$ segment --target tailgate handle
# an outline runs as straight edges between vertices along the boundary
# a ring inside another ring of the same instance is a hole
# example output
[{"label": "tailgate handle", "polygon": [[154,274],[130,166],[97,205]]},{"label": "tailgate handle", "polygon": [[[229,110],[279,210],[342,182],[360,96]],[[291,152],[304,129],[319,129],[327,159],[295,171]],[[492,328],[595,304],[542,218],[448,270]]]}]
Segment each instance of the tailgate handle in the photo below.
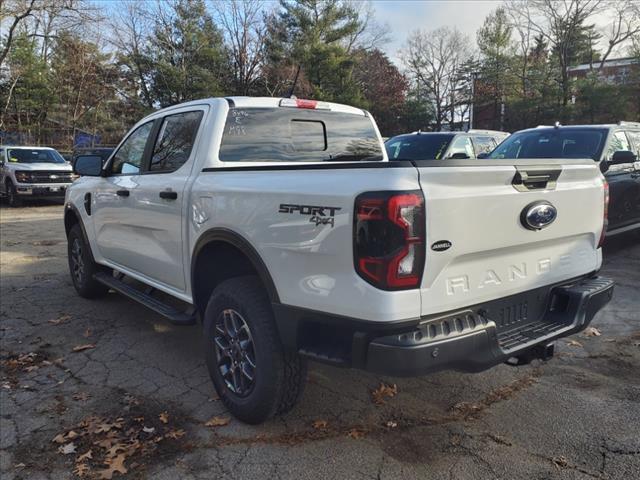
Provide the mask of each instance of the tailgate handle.
[{"label": "tailgate handle", "polygon": [[562,167],[554,168],[550,168],[542,166],[528,166],[520,167],[516,166],[516,173],[512,181],[512,185],[517,191],[524,192],[535,190],[554,190],[557,184],[557,180],[562,170]]}]

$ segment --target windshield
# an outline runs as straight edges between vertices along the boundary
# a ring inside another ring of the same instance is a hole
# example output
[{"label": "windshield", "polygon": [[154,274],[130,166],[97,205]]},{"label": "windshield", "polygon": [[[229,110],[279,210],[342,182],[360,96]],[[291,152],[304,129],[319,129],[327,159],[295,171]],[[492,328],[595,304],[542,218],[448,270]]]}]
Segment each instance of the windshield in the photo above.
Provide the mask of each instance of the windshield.
[{"label": "windshield", "polygon": [[317,110],[280,107],[273,108],[231,108],[228,114],[219,153],[220,160],[231,162],[305,162],[338,161],[383,160],[383,155],[379,139],[371,119],[363,115]]},{"label": "windshield", "polygon": [[553,128],[527,131],[513,134],[502,143],[490,154],[488,158],[497,159],[540,158],[589,158],[599,161],[606,139],[607,133],[606,129],[587,128],[583,129],[573,128]]},{"label": "windshield", "polygon": [[55,150],[43,149],[24,149],[8,149],[8,163],[49,163],[62,164],[66,163],[65,159]]},{"label": "windshield", "polygon": [[453,134],[428,134],[420,134],[404,135],[392,138],[386,142],[385,147],[390,160],[441,160],[454,136]]}]

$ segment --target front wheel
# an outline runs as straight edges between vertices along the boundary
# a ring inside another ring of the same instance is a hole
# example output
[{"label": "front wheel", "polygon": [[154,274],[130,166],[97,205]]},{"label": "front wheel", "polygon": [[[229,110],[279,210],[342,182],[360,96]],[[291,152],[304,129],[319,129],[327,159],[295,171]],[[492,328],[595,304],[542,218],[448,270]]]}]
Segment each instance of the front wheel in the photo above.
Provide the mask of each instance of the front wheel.
[{"label": "front wheel", "polygon": [[281,344],[270,304],[264,288],[257,277],[237,277],[221,283],[213,292],[205,312],[204,329],[206,363],[217,393],[230,412],[239,419],[250,424],[258,424],[275,415],[285,413],[292,409],[302,394],[306,380],[307,366],[306,361],[296,353],[285,351]]},{"label": "front wheel", "polygon": [[108,292],[108,287],[95,280],[94,274],[100,271],[102,267],[94,262],[90,251],[90,247],[86,241],[80,225],[76,224],[70,230],[68,236],[68,258],[69,268],[74,287],[80,296],[87,298],[96,298],[105,294]]},{"label": "front wheel", "polygon": [[6,185],[6,189],[7,201],[10,207],[16,208],[22,206],[22,200],[17,193],[16,188],[12,181],[7,181]]}]

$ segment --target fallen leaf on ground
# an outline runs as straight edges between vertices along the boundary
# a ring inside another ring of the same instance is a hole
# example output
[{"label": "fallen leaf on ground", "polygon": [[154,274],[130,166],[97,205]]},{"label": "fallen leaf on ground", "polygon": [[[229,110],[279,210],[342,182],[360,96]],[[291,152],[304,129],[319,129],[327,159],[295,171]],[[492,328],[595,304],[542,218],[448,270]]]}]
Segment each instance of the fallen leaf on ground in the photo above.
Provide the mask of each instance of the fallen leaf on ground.
[{"label": "fallen leaf on ground", "polygon": [[381,382],[379,387],[371,392],[372,397],[373,401],[376,405],[381,405],[385,403],[385,397],[390,397],[388,398],[394,397],[397,393],[397,384],[389,385],[382,383]]},{"label": "fallen leaf on ground", "polygon": [[92,333],[91,329],[87,328],[84,333],[83,336],[86,338],[90,337],[92,334]]},{"label": "fallen leaf on ground", "polygon": [[77,449],[76,445],[72,442],[60,447],[59,447],[58,451],[63,454],[66,455],[74,453],[76,453],[76,449]]},{"label": "fallen leaf on ground", "polygon": [[73,471],[74,474],[79,477],[84,477],[88,475],[89,474],[90,468],[87,464],[83,463],[77,463]]},{"label": "fallen leaf on ground", "polygon": [[169,420],[169,416],[168,412],[165,411],[161,413],[160,412],[159,419],[163,424],[167,424]]},{"label": "fallen leaf on ground", "polygon": [[25,468],[26,466],[27,465],[23,463],[19,463],[14,466],[15,469]]},{"label": "fallen leaf on ground", "polygon": [[59,325],[59,324],[71,319],[71,316],[67,314],[63,314],[57,318],[48,320],[48,322],[54,325]]},{"label": "fallen leaf on ground", "polygon": [[585,329],[584,334],[586,336],[601,336],[601,333],[597,328],[593,327],[589,327]]},{"label": "fallen leaf on ground", "polygon": [[79,435],[74,431],[72,430],[67,433],[61,434],[56,435],[52,440],[52,442],[60,444],[67,442],[68,440],[72,440],[78,437]]},{"label": "fallen leaf on ground", "polygon": [[312,424],[313,428],[317,430],[322,430],[327,428],[328,424],[327,420],[323,420],[322,419],[318,420],[315,420]]},{"label": "fallen leaf on ground", "polygon": [[568,346],[583,347],[583,345],[579,342],[575,340],[571,340],[566,343]]},{"label": "fallen leaf on ground", "polygon": [[182,429],[178,429],[180,430],[174,430],[170,431],[164,435],[166,438],[177,439],[182,437],[187,433]]},{"label": "fallen leaf on ground", "polygon": [[128,471],[124,465],[125,457],[124,453],[114,458],[108,460],[104,463],[109,466],[107,469],[99,470],[97,473],[99,478],[106,480],[111,480],[116,472],[124,475]]},{"label": "fallen leaf on ground", "polygon": [[359,439],[364,438],[365,434],[364,430],[360,428],[352,428],[347,434],[347,436],[353,439]]},{"label": "fallen leaf on ground", "polygon": [[205,423],[205,426],[213,427],[224,426],[230,423],[230,417],[223,417],[215,416]]},{"label": "fallen leaf on ground", "polygon": [[82,462],[88,459],[92,459],[92,450],[90,449],[85,453],[80,455],[76,460],[77,463]]},{"label": "fallen leaf on ground", "polygon": [[557,456],[559,457],[554,457],[552,460],[553,464],[559,469],[563,468],[568,466],[569,463],[565,456]]},{"label": "fallen leaf on ground", "polygon": [[96,345],[94,344],[83,344],[85,345],[80,345],[76,346],[71,350],[74,352],[79,352],[95,348]]},{"label": "fallen leaf on ground", "polygon": [[387,421],[385,425],[389,428],[396,428],[398,424],[394,421]]}]

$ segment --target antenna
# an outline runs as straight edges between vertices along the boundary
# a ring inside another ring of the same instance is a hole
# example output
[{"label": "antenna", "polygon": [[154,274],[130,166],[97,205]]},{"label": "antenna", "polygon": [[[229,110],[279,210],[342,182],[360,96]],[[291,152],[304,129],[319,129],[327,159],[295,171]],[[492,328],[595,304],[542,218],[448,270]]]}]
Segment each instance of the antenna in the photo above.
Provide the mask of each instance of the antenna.
[{"label": "antenna", "polygon": [[301,66],[299,63],[298,65],[295,77],[292,85],[288,95],[288,98],[291,98],[293,95],[293,93],[297,83],[300,71]]}]

